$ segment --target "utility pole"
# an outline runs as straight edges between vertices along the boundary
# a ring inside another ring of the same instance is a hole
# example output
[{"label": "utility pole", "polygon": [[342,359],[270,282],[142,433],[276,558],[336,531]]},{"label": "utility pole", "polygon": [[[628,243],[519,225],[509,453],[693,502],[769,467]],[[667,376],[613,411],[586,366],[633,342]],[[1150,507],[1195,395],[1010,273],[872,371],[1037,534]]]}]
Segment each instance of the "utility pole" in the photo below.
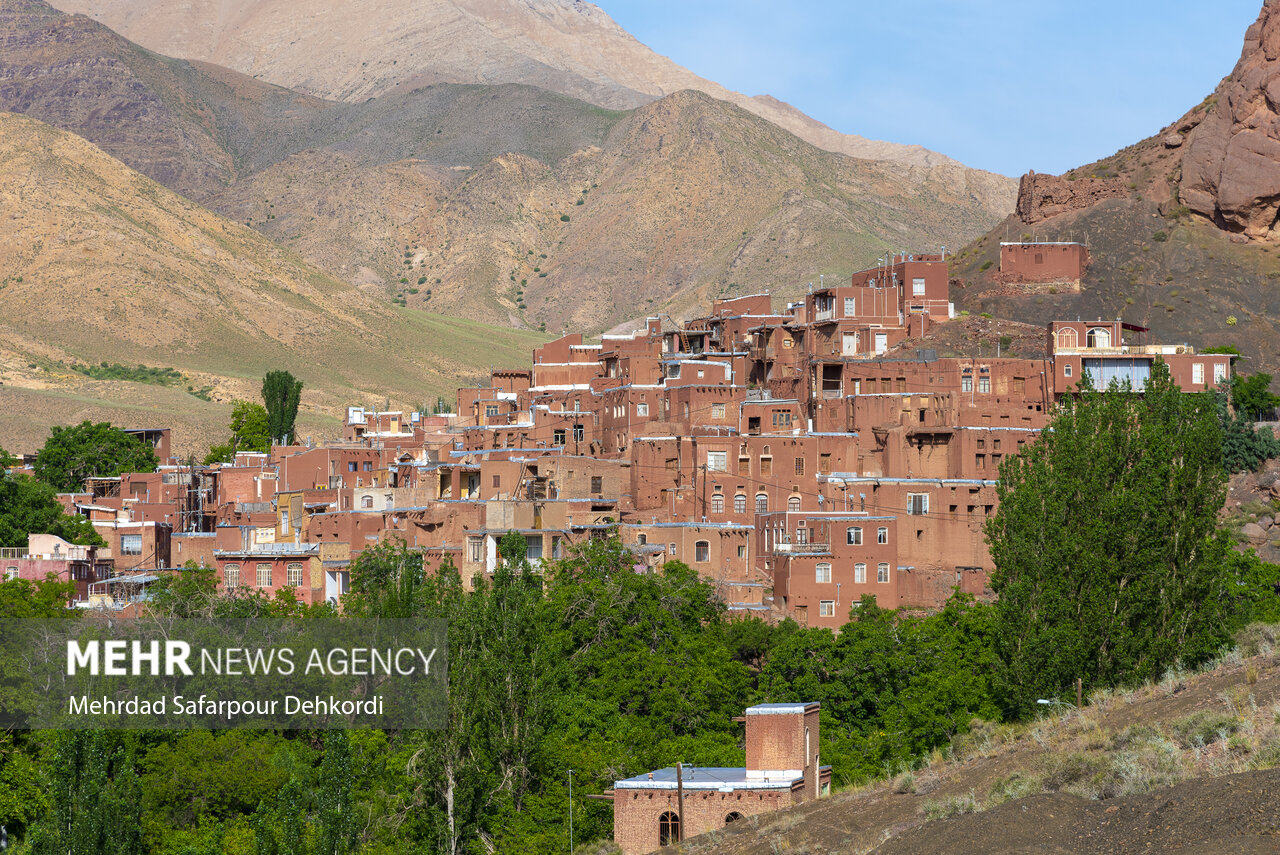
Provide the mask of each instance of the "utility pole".
[{"label": "utility pole", "polygon": [[684,826],[683,817],[683,788],[682,763],[677,762],[676,767],[677,784],[678,832],[676,836],[677,842],[683,839]]}]

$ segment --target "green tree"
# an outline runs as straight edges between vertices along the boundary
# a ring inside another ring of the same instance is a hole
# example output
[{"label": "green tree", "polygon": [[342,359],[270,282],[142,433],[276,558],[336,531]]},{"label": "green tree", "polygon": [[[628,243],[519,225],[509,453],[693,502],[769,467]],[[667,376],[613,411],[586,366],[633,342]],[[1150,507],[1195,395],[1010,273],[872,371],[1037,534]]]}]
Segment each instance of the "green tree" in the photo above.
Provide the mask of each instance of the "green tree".
[{"label": "green tree", "polygon": [[37,456],[33,467],[36,477],[60,491],[67,492],[82,490],[87,477],[113,477],[125,472],[153,472],[159,462],[152,448],[141,440],[105,422],[95,424],[87,420],[76,426],[55,426]]},{"label": "green tree", "polygon": [[104,541],[99,537],[89,522],[81,517],[67,515],[57,500],[54,487],[26,475],[0,475],[0,547],[26,547],[29,533],[54,534],[72,543],[87,545],[103,545]]},{"label": "green tree", "polygon": [[1235,375],[1231,381],[1231,395],[1232,403],[1237,410],[1250,420],[1257,421],[1280,406],[1280,396],[1271,393],[1272,374],[1260,372],[1252,375]]},{"label": "green tree", "polygon": [[1088,686],[1111,686],[1155,678],[1176,661],[1195,663],[1209,658],[1225,641],[1226,594],[1222,569],[1227,543],[1214,525],[1225,496],[1221,430],[1212,394],[1182,394],[1160,361],[1141,395],[1115,385],[1105,393],[1083,384],[1079,398],[1067,398],[1036,443],[1000,465],[999,510],[986,529],[995,566],[992,585],[999,596],[994,624],[996,650],[1000,657],[999,692],[1009,712],[1024,714],[1039,697],[1052,697],[1082,678]]},{"label": "green tree", "polygon": [[141,827],[142,791],[134,766],[133,746],[119,735],[102,731],[69,731],[60,733],[51,768],[49,795],[51,809],[32,827],[31,848],[34,855],[98,855],[109,852],[117,855],[140,855],[144,852]]},{"label": "green tree", "polygon": [[19,464],[19,459],[10,453],[2,447],[0,447],[0,475],[4,474],[6,470]]},{"label": "green tree", "polygon": [[262,396],[268,415],[268,435],[274,441],[287,445],[292,437],[303,384],[288,371],[276,370],[268,373],[264,378],[262,388]]},{"label": "green tree", "polygon": [[[1228,394],[1220,390],[1217,394],[1217,403],[1222,434],[1222,448],[1223,464],[1228,472],[1246,472],[1259,470],[1267,460],[1280,457],[1280,441],[1270,427],[1256,425],[1254,417],[1249,415],[1237,404],[1233,409],[1228,403]],[[1236,395],[1233,389],[1230,397]]]},{"label": "green tree", "polygon": [[238,400],[233,403],[230,425],[231,436],[228,442],[213,446],[204,460],[205,465],[217,462],[230,462],[238,451],[269,452],[271,447],[271,437],[268,412],[262,405],[248,401]]}]

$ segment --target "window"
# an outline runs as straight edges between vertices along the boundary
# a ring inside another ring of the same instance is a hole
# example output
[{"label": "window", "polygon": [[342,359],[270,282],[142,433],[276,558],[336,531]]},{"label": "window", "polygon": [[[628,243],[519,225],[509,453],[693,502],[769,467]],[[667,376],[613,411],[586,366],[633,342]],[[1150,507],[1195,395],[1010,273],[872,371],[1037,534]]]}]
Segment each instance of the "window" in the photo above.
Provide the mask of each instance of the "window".
[{"label": "window", "polygon": [[877,530],[877,544],[888,544],[888,527],[879,527]]},{"label": "window", "polygon": [[709,550],[709,541],[697,541],[695,544],[695,562],[705,563],[710,561]]},{"label": "window", "polygon": [[18,578],[19,572],[18,568],[15,566],[11,566],[6,568],[4,577],[4,581],[9,581]]},{"label": "window", "polygon": [[576,442],[582,442],[584,438],[584,426],[581,424],[575,424],[573,427],[573,440]]},{"label": "window", "polygon": [[744,560],[747,556],[747,547],[744,545],[739,545],[737,548],[737,557]]},{"label": "window", "polygon": [[142,553],[142,537],[139,533],[138,535],[122,535],[120,539],[120,551],[122,555],[140,556]]},{"label": "window", "polygon": [[290,514],[288,509],[283,509],[281,513],[281,528],[287,531],[290,525]]},{"label": "window", "polygon": [[986,454],[975,454],[975,464],[977,469],[985,469],[986,463]]},{"label": "window", "polygon": [[1064,364],[1064,376],[1068,378],[1072,377],[1072,366],[1069,364]]},{"label": "window", "polygon": [[835,613],[835,604],[833,600],[821,600],[819,604],[819,617],[834,617]]},{"label": "window", "polygon": [[767,494],[760,493],[756,495],[755,502],[755,512],[758,514],[768,513],[768,499]]},{"label": "window", "polygon": [[261,563],[256,566],[256,577],[257,587],[262,588],[267,588],[271,586],[272,582],[272,565],[268,563]]},{"label": "window", "polygon": [[492,476],[492,487],[495,489],[500,488],[501,484],[501,476],[497,474]]},{"label": "window", "polygon": [[483,538],[479,537],[468,537],[468,560],[472,563],[480,563],[483,559]]},{"label": "window", "polygon": [[990,377],[980,377],[978,383],[978,393],[990,393]]},{"label": "window", "polygon": [[766,477],[772,476],[772,458],[769,456],[762,456],[760,459],[760,475]]},{"label": "window", "polygon": [[287,565],[287,585],[291,587],[301,587],[303,583],[303,565],[300,563],[291,563]]},{"label": "window", "polygon": [[854,569],[854,580],[855,584],[862,584],[866,582],[866,563],[856,563]]},{"label": "window", "polygon": [[361,500],[361,507],[365,509],[369,509],[373,508],[374,501],[372,496],[365,495]]},{"label": "window", "polygon": [[564,446],[566,443],[566,429],[553,429],[553,445],[558,446]]},{"label": "window", "polygon": [[671,811],[664,811],[659,818],[659,846],[666,846],[681,840],[680,820],[677,814]]},{"label": "window", "polygon": [[723,494],[716,494],[712,496],[711,507],[711,511],[715,514],[723,514],[725,507],[725,500]]},{"label": "window", "polygon": [[737,494],[734,498],[734,512],[737,514],[742,514],[746,513],[747,497],[743,494]]},{"label": "window", "polygon": [[1092,328],[1087,331],[1086,340],[1087,347],[1094,348],[1107,348],[1111,346],[1111,336],[1109,330],[1102,328]]},{"label": "window", "polygon": [[1214,363],[1213,370],[1214,384],[1217,385],[1225,381],[1227,374],[1227,365],[1224,363]]},{"label": "window", "polygon": [[925,293],[925,278],[913,278],[913,296],[923,296]]},{"label": "window", "polygon": [[862,545],[863,541],[863,531],[861,527],[850,527],[846,529],[846,542],[850,545]]},{"label": "window", "polygon": [[1192,368],[1192,384],[1201,385],[1204,383],[1204,367],[1203,363],[1193,363]]},{"label": "window", "polygon": [[879,563],[877,569],[877,582],[881,583],[885,583],[889,582],[889,565],[886,563]]},{"label": "window", "polygon": [[356,461],[348,461],[348,472],[358,472],[358,467]]},{"label": "window", "polygon": [[708,471],[718,471],[723,472],[727,471],[727,451],[708,451],[707,456],[707,467]]},{"label": "window", "polygon": [[776,410],[772,412],[773,426],[785,428],[790,427],[792,419],[792,415],[790,411],[780,410]]},{"label": "window", "polygon": [[596,493],[602,493],[602,476],[591,476],[591,492]]},{"label": "window", "polygon": [[540,561],[543,555],[543,539],[541,535],[526,535],[526,558],[531,561]]},{"label": "window", "polygon": [[226,588],[231,589],[238,587],[240,584],[240,566],[237,564],[227,564],[224,569],[224,583]]},{"label": "window", "polygon": [[668,555],[674,558],[677,556],[677,544],[673,542],[668,544]]},{"label": "window", "polygon": [[788,500],[788,511],[793,512],[799,512],[801,509],[801,500],[799,496],[791,496]]},{"label": "window", "polygon": [[485,414],[487,418],[497,417],[499,414],[499,406],[495,404],[490,404],[485,406]]},{"label": "window", "polygon": [[844,313],[845,317],[851,317],[856,315],[856,299],[852,297],[846,297],[844,300]]},{"label": "window", "polygon": [[796,457],[794,460],[795,474],[802,477],[805,473],[805,459],[802,457]]},{"label": "window", "polygon": [[726,418],[726,405],[722,403],[717,404],[713,404],[711,408],[711,416],[713,419],[722,420]]},{"label": "window", "polygon": [[929,495],[922,493],[908,493],[908,513],[911,515],[927,515],[929,507]]},{"label": "window", "polygon": [[961,392],[973,392],[973,384],[972,377],[966,376],[962,377],[961,386]]},{"label": "window", "polygon": [[371,461],[363,461],[363,471],[367,472],[371,472],[373,468]]},{"label": "window", "polygon": [[816,573],[816,583],[831,583],[831,564],[826,562],[817,564],[815,569]]},{"label": "window", "polygon": [[647,417],[649,414],[649,406],[647,402],[642,402],[636,404],[636,417]]}]

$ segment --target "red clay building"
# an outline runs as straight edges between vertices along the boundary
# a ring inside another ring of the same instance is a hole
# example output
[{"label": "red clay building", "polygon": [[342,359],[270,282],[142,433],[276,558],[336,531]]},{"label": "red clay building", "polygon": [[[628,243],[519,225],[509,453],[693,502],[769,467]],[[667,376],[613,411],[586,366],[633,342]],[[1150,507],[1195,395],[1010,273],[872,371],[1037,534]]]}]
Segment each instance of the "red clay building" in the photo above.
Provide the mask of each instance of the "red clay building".
[{"label": "red clay building", "polygon": [[830,792],[831,766],[821,766],[819,751],[819,703],[789,703],[785,704],[762,704],[748,708],[745,715],[745,765],[741,767],[669,767],[615,782],[611,795],[614,806],[614,840],[625,855],[639,855],[762,813],[825,796]]}]

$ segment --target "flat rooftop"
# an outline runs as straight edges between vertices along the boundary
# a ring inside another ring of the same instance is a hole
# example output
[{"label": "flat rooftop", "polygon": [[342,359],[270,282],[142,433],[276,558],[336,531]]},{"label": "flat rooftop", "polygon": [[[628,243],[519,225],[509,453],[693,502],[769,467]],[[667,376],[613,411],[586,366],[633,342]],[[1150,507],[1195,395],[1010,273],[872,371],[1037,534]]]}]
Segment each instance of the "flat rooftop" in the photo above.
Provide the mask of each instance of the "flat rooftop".
[{"label": "flat rooftop", "polygon": [[[755,773],[749,778],[745,767],[699,767],[685,766],[683,770],[683,786],[684,790],[719,791],[748,790],[790,790],[802,777],[788,772],[764,773]],[[615,789],[668,789],[673,790],[677,788],[676,771],[674,767],[668,767],[613,783]],[[770,773],[778,776],[769,778]],[[762,774],[767,777],[757,777]]]}]

